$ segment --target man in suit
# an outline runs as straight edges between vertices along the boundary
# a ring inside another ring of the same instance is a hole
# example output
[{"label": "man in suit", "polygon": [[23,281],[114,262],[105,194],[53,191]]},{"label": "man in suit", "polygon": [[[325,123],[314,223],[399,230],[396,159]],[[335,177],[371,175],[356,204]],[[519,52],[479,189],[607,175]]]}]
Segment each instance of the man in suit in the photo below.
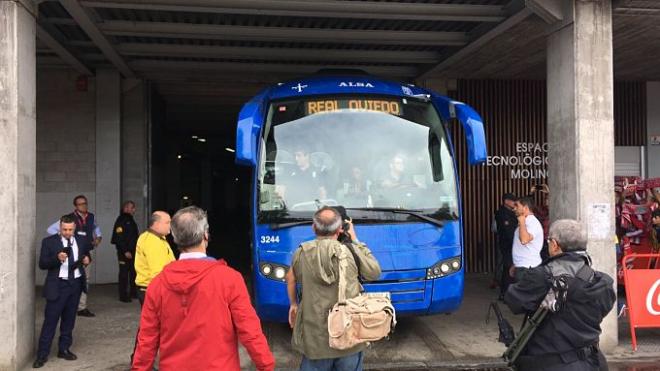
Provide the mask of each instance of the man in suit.
[{"label": "man in suit", "polygon": [[[75,233],[77,240],[90,243],[92,249],[99,246],[102,239],[100,227],[98,225],[95,215],[89,211],[88,199],[83,195],[79,195],[73,198],[74,211],[70,215],[76,223],[76,229]],[[87,293],[89,288],[87,286],[81,295],[77,315],[87,317],[95,317],[94,313],[87,308]],[[59,221],[55,221],[47,230],[48,235],[53,235],[59,233]],[[89,266],[85,266],[85,275],[87,278],[90,274]]]},{"label": "man in suit", "polygon": [[60,218],[59,233],[43,239],[39,259],[39,268],[48,271],[43,290],[43,295],[47,301],[45,308],[45,317],[39,340],[37,357],[33,364],[33,368],[40,368],[47,362],[51,344],[55,334],[57,324],[61,319],[58,357],[70,361],[78,359],[70,350],[72,343],[72,334],[75,323],[77,307],[82,292],[86,287],[86,278],[84,266],[88,265],[91,260],[89,253],[92,247],[89,241],[74,235],[76,227],[76,221],[72,216],[66,215]]}]

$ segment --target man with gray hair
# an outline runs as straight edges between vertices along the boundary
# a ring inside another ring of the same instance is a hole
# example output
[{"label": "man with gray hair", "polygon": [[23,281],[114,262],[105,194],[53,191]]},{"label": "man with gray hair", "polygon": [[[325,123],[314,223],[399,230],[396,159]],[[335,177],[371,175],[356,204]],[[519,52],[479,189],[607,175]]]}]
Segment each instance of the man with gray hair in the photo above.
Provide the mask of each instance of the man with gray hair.
[{"label": "man with gray hair", "polygon": [[[313,216],[313,229],[316,239],[302,243],[294,253],[290,270],[287,274],[287,291],[290,303],[289,324],[293,328],[292,347],[303,355],[300,371],[311,370],[362,370],[362,354],[364,343],[346,350],[337,350],[329,347],[329,338],[327,321],[328,313],[338,299],[338,290],[339,270],[337,257],[340,250],[350,248],[337,240],[344,231],[342,224],[347,224],[347,233],[351,236],[353,253],[349,253],[346,282],[346,298],[353,298],[363,290],[358,275],[365,280],[376,280],[380,276],[381,270],[377,261],[365,244],[359,242],[351,221],[347,220],[343,223],[338,211],[330,207],[322,207]],[[301,297],[298,303],[297,283],[301,284]]]},{"label": "man with gray hair", "polygon": [[151,282],[147,291],[142,311],[137,345],[131,370],[152,370],[156,353],[160,354],[159,368],[163,369],[182,370],[188,369],[211,370],[240,370],[238,340],[246,348],[258,371],[270,371],[274,369],[275,361],[261,328],[260,321],[251,303],[246,286],[240,273],[228,267],[223,260],[216,261],[206,255],[209,238],[209,226],[206,211],[191,205],[180,210],[173,216],[171,223],[171,233],[181,252],[178,261],[170,263]]},{"label": "man with gray hair", "polygon": [[534,312],[542,305],[550,310],[530,339],[517,362],[518,370],[577,371],[607,369],[606,361],[598,346],[601,321],[612,308],[616,299],[612,278],[607,274],[591,269],[591,260],[587,253],[587,235],[582,225],[576,220],[563,219],[556,221],[550,226],[548,242],[550,258],[537,267],[529,269],[519,282],[510,286],[505,295],[505,301],[514,313]]}]

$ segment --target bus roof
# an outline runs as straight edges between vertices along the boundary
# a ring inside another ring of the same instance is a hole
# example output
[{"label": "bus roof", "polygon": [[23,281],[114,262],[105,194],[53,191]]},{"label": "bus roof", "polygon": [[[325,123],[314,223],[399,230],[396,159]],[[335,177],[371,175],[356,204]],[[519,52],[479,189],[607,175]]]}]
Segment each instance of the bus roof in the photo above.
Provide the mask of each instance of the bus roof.
[{"label": "bus roof", "polygon": [[346,94],[380,94],[404,97],[409,96],[432,94],[430,91],[410,84],[406,84],[389,81],[366,75],[350,75],[325,75],[311,76],[292,80],[275,85],[258,94],[255,98],[272,100],[315,95]]}]

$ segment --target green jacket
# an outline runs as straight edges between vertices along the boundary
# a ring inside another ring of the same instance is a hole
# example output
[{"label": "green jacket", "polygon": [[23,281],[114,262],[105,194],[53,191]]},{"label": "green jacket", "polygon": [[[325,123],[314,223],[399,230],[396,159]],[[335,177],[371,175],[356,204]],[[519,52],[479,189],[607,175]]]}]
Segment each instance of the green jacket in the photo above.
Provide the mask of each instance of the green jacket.
[{"label": "green jacket", "polygon": [[[294,252],[292,266],[296,282],[301,285],[300,301],[292,336],[292,347],[311,360],[343,357],[363,350],[365,345],[359,345],[353,348],[345,350],[336,350],[329,347],[329,337],[327,327],[327,318],[330,310],[338,300],[338,261],[336,255],[337,249],[349,249],[336,240],[326,238],[305,242]],[[379,278],[381,271],[379,264],[366,245],[359,243],[354,243],[354,250],[360,261],[360,271],[362,278],[366,281],[373,281]],[[346,281],[346,298],[352,298],[358,295],[363,289],[358,279],[358,270],[352,255],[348,252],[349,257]]]}]

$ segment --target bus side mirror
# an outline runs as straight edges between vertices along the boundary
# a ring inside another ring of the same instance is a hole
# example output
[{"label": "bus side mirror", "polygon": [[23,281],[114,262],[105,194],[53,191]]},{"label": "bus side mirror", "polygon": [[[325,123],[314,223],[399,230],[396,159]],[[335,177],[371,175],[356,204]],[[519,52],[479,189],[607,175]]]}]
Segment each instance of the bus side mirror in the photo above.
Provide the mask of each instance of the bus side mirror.
[{"label": "bus side mirror", "polygon": [[239,114],[236,137],[236,149],[235,160],[238,165],[256,166],[257,162],[257,143],[264,120],[263,107],[259,104],[267,92],[263,92],[244,105]]},{"label": "bus side mirror", "polygon": [[443,117],[445,121],[449,121],[455,118],[462,124],[467,142],[467,146],[468,162],[472,165],[480,164],[486,162],[487,156],[487,150],[483,120],[477,112],[469,106],[461,102],[456,101],[444,96],[433,94],[433,103]]}]

